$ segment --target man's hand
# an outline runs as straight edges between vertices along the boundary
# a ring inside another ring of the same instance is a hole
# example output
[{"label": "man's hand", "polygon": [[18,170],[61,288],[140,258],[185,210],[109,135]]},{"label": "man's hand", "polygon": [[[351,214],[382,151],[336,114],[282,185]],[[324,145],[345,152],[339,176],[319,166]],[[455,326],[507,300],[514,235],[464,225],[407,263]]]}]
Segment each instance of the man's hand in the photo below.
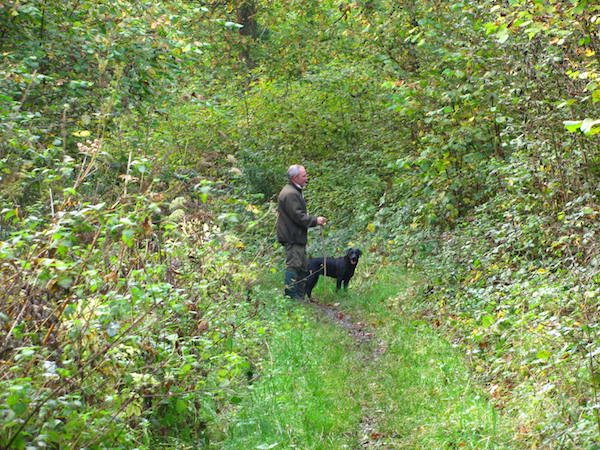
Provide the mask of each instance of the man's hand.
[{"label": "man's hand", "polygon": [[326,223],[327,219],[325,217],[319,216],[317,218],[317,225],[322,226],[324,226]]}]

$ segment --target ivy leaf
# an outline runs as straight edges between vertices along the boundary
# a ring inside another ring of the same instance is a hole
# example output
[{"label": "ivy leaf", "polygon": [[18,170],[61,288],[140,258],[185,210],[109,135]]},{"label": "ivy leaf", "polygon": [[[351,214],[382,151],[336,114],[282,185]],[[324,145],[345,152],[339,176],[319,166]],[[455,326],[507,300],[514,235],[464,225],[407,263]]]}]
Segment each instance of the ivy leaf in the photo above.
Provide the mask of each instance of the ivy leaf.
[{"label": "ivy leaf", "polygon": [[107,333],[109,337],[113,337],[117,335],[119,331],[120,327],[120,325],[116,322],[110,322],[106,330]]},{"label": "ivy leaf", "polygon": [[27,403],[24,397],[18,393],[14,392],[7,397],[6,403],[11,409],[13,411],[18,415],[24,414],[27,409]]},{"label": "ivy leaf", "polygon": [[20,351],[14,358],[16,362],[23,360],[28,360],[35,355],[37,348],[38,347],[24,347],[20,349]]},{"label": "ivy leaf", "polygon": [[582,121],[564,121],[563,123],[566,129],[570,132],[576,132],[580,127],[582,123]]},{"label": "ivy leaf", "polygon": [[487,35],[492,34],[496,32],[499,27],[500,26],[492,22],[488,22],[484,24],[483,25],[484,29]]}]

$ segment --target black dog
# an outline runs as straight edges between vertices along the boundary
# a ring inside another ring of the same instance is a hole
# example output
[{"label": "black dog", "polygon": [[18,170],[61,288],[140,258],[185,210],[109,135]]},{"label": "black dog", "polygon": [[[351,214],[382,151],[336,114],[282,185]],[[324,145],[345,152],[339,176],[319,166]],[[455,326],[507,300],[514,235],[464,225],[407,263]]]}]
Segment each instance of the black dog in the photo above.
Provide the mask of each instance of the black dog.
[{"label": "black dog", "polygon": [[310,273],[306,281],[306,294],[310,299],[311,293],[317,282],[320,275],[325,275],[337,279],[336,291],[342,287],[347,290],[349,281],[353,276],[360,257],[362,253],[359,249],[351,248],[346,251],[345,257],[335,258],[331,257],[310,258],[308,264],[308,269]]}]

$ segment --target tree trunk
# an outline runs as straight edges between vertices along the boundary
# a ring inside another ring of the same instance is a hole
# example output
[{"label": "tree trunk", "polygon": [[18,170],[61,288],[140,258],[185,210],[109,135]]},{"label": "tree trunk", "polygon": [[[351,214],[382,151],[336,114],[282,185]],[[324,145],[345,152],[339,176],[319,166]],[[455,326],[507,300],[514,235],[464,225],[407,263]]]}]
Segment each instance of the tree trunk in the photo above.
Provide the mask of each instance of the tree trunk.
[{"label": "tree trunk", "polygon": [[257,40],[258,34],[258,27],[255,17],[257,12],[256,8],[256,4],[254,0],[242,0],[237,8],[237,23],[244,25],[239,31],[241,35],[248,38],[243,39],[243,46],[241,54],[241,59],[246,63],[249,68],[253,68],[256,64],[250,54],[253,41]]}]

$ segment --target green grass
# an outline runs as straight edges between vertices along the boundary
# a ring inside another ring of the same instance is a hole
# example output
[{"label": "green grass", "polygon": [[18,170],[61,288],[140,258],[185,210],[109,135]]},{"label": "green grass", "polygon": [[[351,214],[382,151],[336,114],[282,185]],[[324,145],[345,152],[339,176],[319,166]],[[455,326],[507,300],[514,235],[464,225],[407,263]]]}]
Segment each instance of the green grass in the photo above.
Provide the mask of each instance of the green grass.
[{"label": "green grass", "polygon": [[[377,388],[367,392],[367,402],[375,409],[383,410],[379,417],[380,431],[392,448],[463,448],[484,449],[511,448],[507,420],[500,417],[482,388],[475,383],[465,364],[463,355],[425,322],[408,318],[399,313],[399,305],[416,292],[417,279],[396,269],[390,268],[379,271],[373,279],[359,283],[356,289],[336,295],[342,308],[369,323],[376,331],[376,338],[388,349],[365,369],[367,376]],[[324,286],[323,298],[326,302],[337,294],[327,292],[331,287]]]},{"label": "green grass", "polygon": [[383,410],[379,431],[399,448],[496,448],[498,438],[496,414],[487,400],[470,382],[469,376],[456,352],[425,325],[401,324],[389,330],[388,351],[367,369],[368,376],[379,387],[367,393],[369,405]]},{"label": "green grass", "polygon": [[297,448],[332,449],[348,447],[353,443],[352,431],[360,417],[360,408],[355,398],[356,374],[350,339],[336,326],[316,323],[306,306],[295,304],[291,301],[276,299],[285,306],[272,317],[273,331],[266,345],[267,355],[261,370],[262,374],[252,387],[251,391],[229,431],[229,439],[220,447],[234,449],[271,448]]},{"label": "green grass", "polygon": [[322,316],[317,309],[273,296],[271,310],[272,332],[266,343],[267,356],[261,368],[261,376],[255,383],[229,428],[228,438],[222,447],[232,449],[275,448],[331,449],[360,447],[359,441],[366,437],[361,422],[366,416],[373,425],[366,438],[386,448],[419,449],[449,449],[456,448],[489,449],[511,448],[508,438],[506,419],[499,417],[482,389],[473,382],[459,351],[437,334],[427,323],[406,318],[397,313],[399,302],[413,291],[414,279],[400,271],[384,270],[367,279],[358,279],[347,293],[335,293],[333,280],[320,281],[314,295],[323,303],[339,303],[342,310],[350,314],[354,321],[366,323],[374,335],[370,343],[358,345],[346,331]]}]

